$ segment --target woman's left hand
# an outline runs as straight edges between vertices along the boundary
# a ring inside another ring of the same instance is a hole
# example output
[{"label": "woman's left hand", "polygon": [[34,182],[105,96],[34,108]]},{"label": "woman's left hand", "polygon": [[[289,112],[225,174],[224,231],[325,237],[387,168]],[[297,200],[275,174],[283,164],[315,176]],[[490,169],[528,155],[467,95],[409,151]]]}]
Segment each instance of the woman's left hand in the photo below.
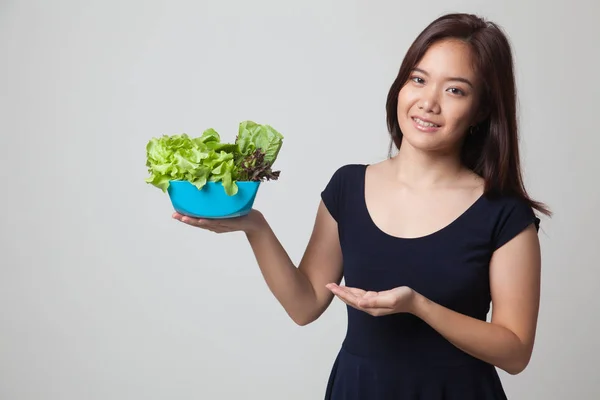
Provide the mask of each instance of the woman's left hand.
[{"label": "woman's left hand", "polygon": [[416,292],[412,289],[406,286],[399,287],[385,291],[377,292],[344,286],[340,286],[334,283],[331,283],[325,286],[345,303],[357,309],[374,316],[380,316],[398,313],[412,312]]}]

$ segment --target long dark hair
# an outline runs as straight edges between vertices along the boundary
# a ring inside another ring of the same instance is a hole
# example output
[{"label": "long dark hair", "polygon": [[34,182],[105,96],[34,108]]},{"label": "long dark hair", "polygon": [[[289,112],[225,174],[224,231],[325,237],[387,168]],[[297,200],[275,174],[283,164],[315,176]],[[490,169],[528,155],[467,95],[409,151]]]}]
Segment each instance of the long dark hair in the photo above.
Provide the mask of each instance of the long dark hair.
[{"label": "long dark hair", "polygon": [[441,16],[428,25],[418,36],[408,50],[402,63],[398,74],[389,91],[386,105],[388,130],[391,136],[390,153],[392,144],[400,148],[403,136],[398,121],[397,109],[399,92],[408,81],[410,74],[432,44],[445,39],[459,39],[470,45],[474,58],[474,67],[484,83],[480,107],[484,107],[487,117],[475,126],[472,134],[466,135],[461,152],[462,163],[485,180],[485,193],[490,194],[500,194],[513,195],[521,198],[533,208],[549,216],[552,212],[542,203],[531,199],[525,189],[522,177],[520,162],[515,79],[512,53],[509,41],[500,26],[475,15],[458,13]]}]

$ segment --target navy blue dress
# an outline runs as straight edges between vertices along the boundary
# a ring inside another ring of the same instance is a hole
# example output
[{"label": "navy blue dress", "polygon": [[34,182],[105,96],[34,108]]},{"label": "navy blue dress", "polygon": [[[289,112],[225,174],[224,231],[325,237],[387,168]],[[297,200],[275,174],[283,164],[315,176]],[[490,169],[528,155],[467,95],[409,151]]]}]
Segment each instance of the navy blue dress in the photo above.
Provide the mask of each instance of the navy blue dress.
[{"label": "navy blue dress", "polygon": [[[539,220],[529,206],[515,198],[505,196],[493,199],[483,195],[459,217],[443,229],[420,238],[398,238],[385,233],[374,224],[366,208],[364,189],[366,164],[351,164],[340,167],[333,175],[321,195],[324,203],[337,222],[343,258],[345,285],[366,290],[381,291],[404,285],[412,288],[431,300],[456,311],[484,321],[490,308],[489,262],[493,252],[531,224],[539,228]],[[411,314],[397,314],[376,317],[347,306],[348,323],[346,335],[333,366],[327,386],[325,399],[330,400],[495,400],[507,399],[495,367],[471,356],[457,348],[422,320]]]}]

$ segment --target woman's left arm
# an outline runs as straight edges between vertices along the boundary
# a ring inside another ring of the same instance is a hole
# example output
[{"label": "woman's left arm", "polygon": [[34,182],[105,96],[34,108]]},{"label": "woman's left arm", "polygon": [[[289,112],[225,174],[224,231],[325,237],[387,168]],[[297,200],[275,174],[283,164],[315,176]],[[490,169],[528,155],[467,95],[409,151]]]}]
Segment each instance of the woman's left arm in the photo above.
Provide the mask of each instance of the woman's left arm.
[{"label": "woman's left arm", "polygon": [[492,315],[491,322],[483,321],[461,314],[433,302],[418,293],[414,293],[409,311],[422,319],[454,345],[469,354],[514,375],[523,371],[529,363],[533,349],[537,323],[540,298],[541,264],[540,246],[536,228],[532,225],[494,252],[490,265],[490,284],[492,300]]},{"label": "woman's left arm", "polygon": [[351,288],[331,283],[326,286],[346,304],[375,316],[406,312],[411,313],[422,319],[455,346],[469,354],[514,375],[524,371],[530,360],[534,343],[539,308],[541,264],[540,245],[535,225],[533,224],[495,251],[490,262],[490,283],[492,302],[492,315],[491,322],[483,321],[457,312],[436,303],[407,287],[401,287],[381,292],[368,292],[359,288]]}]

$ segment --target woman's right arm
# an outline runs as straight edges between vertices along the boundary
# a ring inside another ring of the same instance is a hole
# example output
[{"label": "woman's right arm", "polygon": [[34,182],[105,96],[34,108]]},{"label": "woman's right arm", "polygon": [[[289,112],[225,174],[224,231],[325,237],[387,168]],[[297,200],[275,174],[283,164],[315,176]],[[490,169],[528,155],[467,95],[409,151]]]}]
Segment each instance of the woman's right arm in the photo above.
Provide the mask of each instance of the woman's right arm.
[{"label": "woman's right arm", "polygon": [[263,276],[271,291],[292,319],[299,325],[305,325],[314,321],[322,314],[332,301],[333,295],[324,285],[333,282],[339,283],[342,275],[342,258],[336,221],[331,216],[322,202],[320,202],[312,232],[305,252],[298,267],[296,267],[266,221],[261,228],[247,233],[248,238]]},{"label": "woman's right arm", "polygon": [[306,325],[314,321],[326,310],[333,298],[333,294],[324,286],[330,282],[340,283],[342,276],[342,256],[338,233],[337,224],[321,200],[319,205],[313,229],[306,249],[298,267],[296,267],[261,213],[255,210],[246,216],[229,220],[199,220],[175,214],[175,218],[187,223],[217,232],[244,231],[248,239],[262,274],[270,290],[294,322],[300,325]]}]

